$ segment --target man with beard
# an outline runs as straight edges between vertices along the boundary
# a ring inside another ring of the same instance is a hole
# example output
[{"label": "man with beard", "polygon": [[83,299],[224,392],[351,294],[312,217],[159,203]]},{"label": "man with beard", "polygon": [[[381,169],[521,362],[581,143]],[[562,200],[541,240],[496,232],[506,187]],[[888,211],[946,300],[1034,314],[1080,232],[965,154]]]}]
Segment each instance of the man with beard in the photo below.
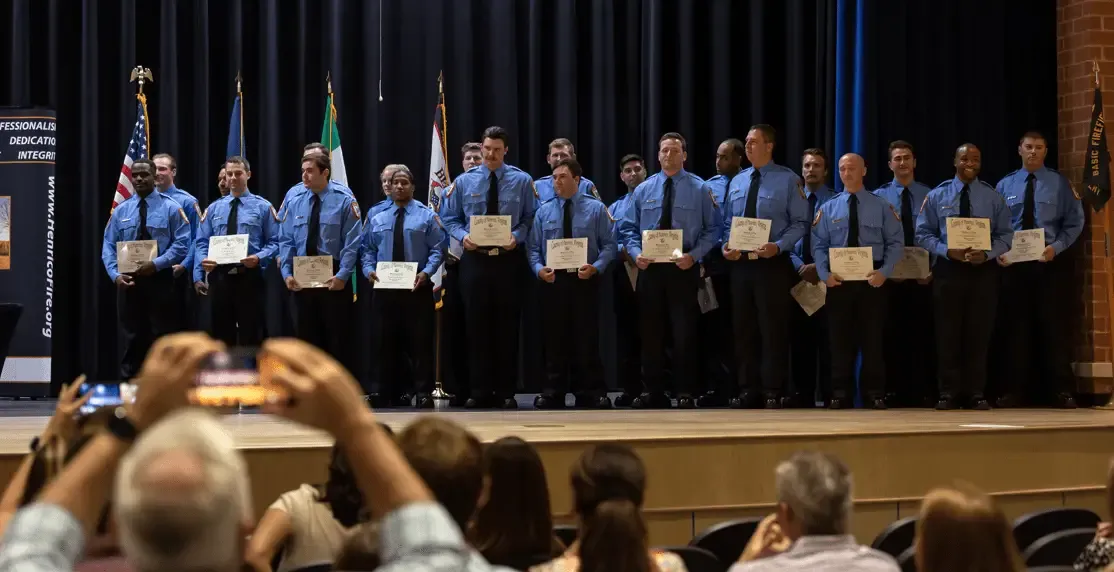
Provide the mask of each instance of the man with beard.
[{"label": "man with beard", "polygon": [[[547,162],[552,170],[560,162],[567,159],[576,159],[575,149],[571,141],[566,138],[557,138],[550,142],[548,149]],[[548,175],[534,181],[535,187],[537,191],[539,204],[542,204],[556,197],[552,175]],[[593,182],[585,177],[580,177],[578,191],[588,196],[592,196],[603,202]]]},{"label": "man with beard", "polygon": [[191,309],[190,285],[194,258],[194,243],[201,214],[197,199],[187,192],[175,186],[176,168],[176,159],[167,153],[159,153],[152,158],[156,166],[155,183],[159,192],[173,199],[181,205],[190,222],[190,240],[189,249],[181,264],[175,264],[172,269],[179,324],[179,328],[184,329],[191,322],[194,313]]},{"label": "man with beard", "polygon": [[[619,224],[614,224],[614,232],[618,248],[618,255],[609,268],[610,280],[613,285],[613,304],[616,332],[617,383],[622,392],[614,401],[615,407],[629,407],[643,390],[641,375],[641,341],[638,302],[633,282],[640,272],[619,237]],[[620,161],[620,177],[625,186],[625,192],[608,207],[613,220],[621,221],[635,189],[646,179],[646,171],[643,158],[636,154],[627,154]]]},{"label": "man with beard", "polygon": [[[974,144],[966,143],[957,148],[955,155],[956,177],[940,184],[928,194],[921,207],[915,233],[916,243],[938,257],[933,268],[933,293],[937,347],[939,398],[936,407],[940,411],[953,409],[965,398],[973,409],[988,410],[990,406],[984,396],[987,374],[988,351],[997,309],[999,268],[994,259],[1004,254],[1011,248],[1013,232],[1010,223],[1010,212],[1003,199],[991,186],[977,178],[981,168],[981,152]],[[948,241],[947,219],[952,217],[985,219],[990,222],[991,250],[950,248]]]}]

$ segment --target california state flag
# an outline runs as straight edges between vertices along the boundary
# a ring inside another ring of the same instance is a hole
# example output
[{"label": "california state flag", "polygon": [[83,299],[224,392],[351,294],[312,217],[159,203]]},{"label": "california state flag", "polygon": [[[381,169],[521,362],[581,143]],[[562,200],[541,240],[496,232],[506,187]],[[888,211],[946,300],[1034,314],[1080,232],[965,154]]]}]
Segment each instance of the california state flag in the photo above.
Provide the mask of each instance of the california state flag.
[{"label": "california state flag", "polygon": [[330,151],[331,167],[331,174],[330,179],[337,182],[346,187],[348,186],[341,145],[337,124],[337,114],[331,89],[327,97],[325,115],[321,138],[321,142]]}]

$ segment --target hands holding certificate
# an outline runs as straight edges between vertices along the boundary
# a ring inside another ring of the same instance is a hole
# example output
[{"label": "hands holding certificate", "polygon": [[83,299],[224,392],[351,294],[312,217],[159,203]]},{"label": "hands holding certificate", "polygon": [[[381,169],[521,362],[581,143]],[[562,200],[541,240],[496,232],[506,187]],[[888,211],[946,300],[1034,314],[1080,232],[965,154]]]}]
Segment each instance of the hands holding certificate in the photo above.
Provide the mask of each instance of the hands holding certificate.
[{"label": "hands holding certificate", "polygon": [[947,252],[949,259],[959,262],[966,262],[977,265],[981,264],[987,261],[988,257],[986,252],[982,250],[976,250],[969,248],[963,249],[949,249]]}]

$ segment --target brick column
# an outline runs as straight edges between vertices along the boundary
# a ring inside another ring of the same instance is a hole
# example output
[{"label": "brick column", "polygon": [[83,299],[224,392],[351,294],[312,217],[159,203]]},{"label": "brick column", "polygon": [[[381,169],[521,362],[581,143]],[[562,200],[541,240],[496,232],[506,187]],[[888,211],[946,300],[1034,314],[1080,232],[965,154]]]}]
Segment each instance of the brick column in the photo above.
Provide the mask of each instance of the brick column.
[{"label": "brick column", "polygon": [[[1094,81],[1091,62],[1098,61],[1106,117],[1114,110],[1114,0],[1057,0],[1058,134],[1058,168],[1079,190],[1087,145]],[[1081,289],[1083,318],[1075,321],[1081,329],[1074,357],[1081,391],[1103,393],[1111,392],[1111,360],[1110,299],[1107,252],[1107,237],[1110,230],[1107,210],[1114,209],[1114,200],[1099,214],[1087,208],[1087,223],[1081,238],[1083,249],[1074,249],[1078,258],[1076,266]],[[1112,143],[1111,136],[1107,134],[1108,145]]]}]

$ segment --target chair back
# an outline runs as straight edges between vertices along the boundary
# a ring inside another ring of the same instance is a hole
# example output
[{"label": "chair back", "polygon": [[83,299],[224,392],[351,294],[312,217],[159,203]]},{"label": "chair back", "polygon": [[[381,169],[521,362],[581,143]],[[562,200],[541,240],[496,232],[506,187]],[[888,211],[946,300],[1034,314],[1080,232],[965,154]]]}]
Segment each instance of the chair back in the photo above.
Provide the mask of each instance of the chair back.
[{"label": "chair back", "polygon": [[556,537],[563,543],[566,548],[571,546],[578,539],[579,530],[576,525],[555,525],[553,529]]},{"label": "chair back", "polygon": [[1013,524],[1013,535],[1019,551],[1023,554],[1037,540],[1056,532],[1072,529],[1086,528],[1095,529],[1100,521],[1099,515],[1090,510],[1074,508],[1056,508],[1030,513],[1017,518]]},{"label": "chair back", "polygon": [[887,526],[873,541],[871,547],[894,557],[895,559],[902,555],[904,551],[913,546],[915,535],[916,517],[908,517],[896,521]]},{"label": "chair back", "polygon": [[680,546],[678,547],[660,547],[658,550],[671,552],[678,555],[682,560],[688,572],[726,572],[729,566],[720,561],[714,554],[707,550],[701,548],[690,546]]},{"label": "chair back", "polygon": [[689,542],[688,546],[701,548],[712,553],[723,563],[733,563],[738,560],[750,539],[761,522],[762,518],[746,518],[727,521],[713,525],[698,534]]},{"label": "chair back", "polygon": [[910,546],[897,557],[896,559],[902,572],[916,572],[915,550],[915,546]]},{"label": "chair back", "polygon": [[1023,559],[1026,567],[1051,566],[1072,566],[1076,559],[1095,536],[1095,528],[1076,528],[1053,533],[1037,540],[1028,547],[1023,554]]}]

